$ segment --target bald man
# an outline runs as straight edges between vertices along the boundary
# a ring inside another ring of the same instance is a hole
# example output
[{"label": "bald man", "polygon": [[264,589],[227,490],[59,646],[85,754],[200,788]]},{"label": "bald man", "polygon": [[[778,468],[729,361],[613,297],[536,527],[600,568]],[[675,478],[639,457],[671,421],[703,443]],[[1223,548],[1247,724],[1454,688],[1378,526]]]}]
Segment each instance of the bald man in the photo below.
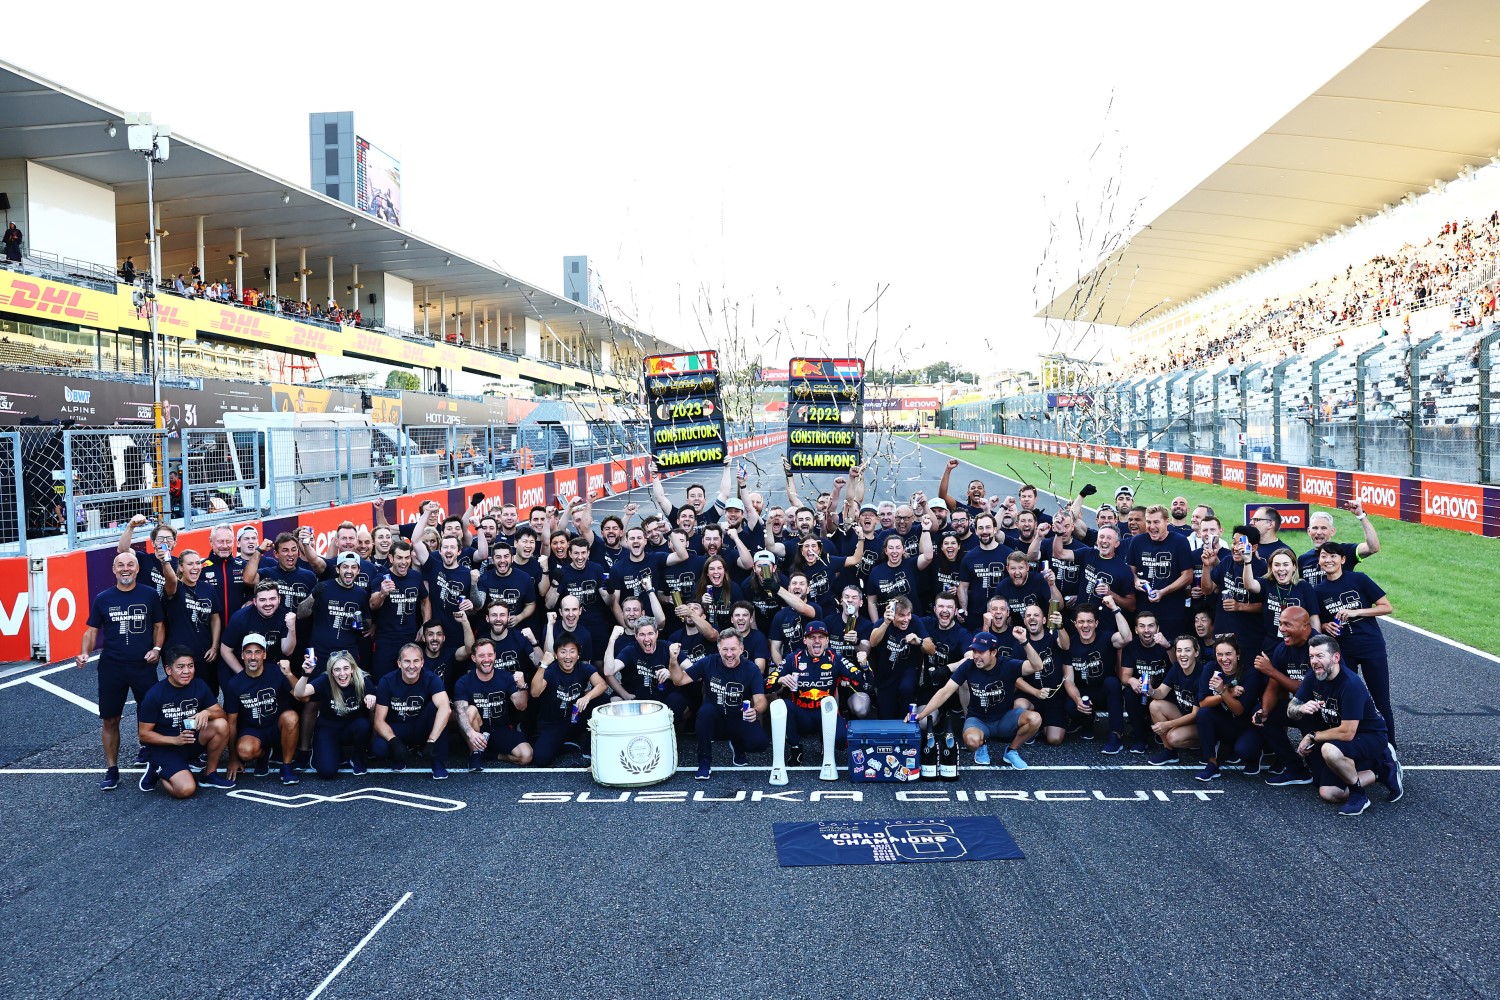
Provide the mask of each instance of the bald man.
[{"label": "bald man", "polygon": [[1264,741],[1276,759],[1266,783],[1274,786],[1311,784],[1313,778],[1302,757],[1298,755],[1289,739],[1287,707],[1290,696],[1299,689],[1310,668],[1308,642],[1312,632],[1312,617],[1304,607],[1288,606],[1282,610],[1279,620],[1282,639],[1270,652],[1258,654],[1254,662],[1255,669],[1266,677],[1266,683],[1260,705],[1251,720],[1254,724],[1262,727]]}]

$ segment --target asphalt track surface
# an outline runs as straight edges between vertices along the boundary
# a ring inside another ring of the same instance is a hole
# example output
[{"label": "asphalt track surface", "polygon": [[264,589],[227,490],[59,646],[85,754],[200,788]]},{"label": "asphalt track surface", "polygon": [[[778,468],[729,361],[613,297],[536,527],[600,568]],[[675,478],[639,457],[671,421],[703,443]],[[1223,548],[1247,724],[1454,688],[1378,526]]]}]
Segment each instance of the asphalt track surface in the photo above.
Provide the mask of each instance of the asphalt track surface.
[{"label": "asphalt track surface", "polygon": [[[118,792],[99,794],[98,722],[84,708],[20,674],[0,679],[0,935],[0,997],[106,996],[348,997],[690,997],[1211,996],[1459,997],[1500,995],[1491,931],[1500,839],[1500,665],[1395,627],[1386,627],[1408,779],[1406,798],[1345,820],[1304,788],[1275,789],[1236,773],[1205,786],[1184,769],[1149,768],[1139,756],[1102,757],[1099,742],[1028,748],[1029,770],[964,768],[959,783],[910,786],[826,784],[805,768],[782,790],[766,784],[767,754],[738,771],[721,755],[707,784],[682,773],[651,790],[661,802],[597,786],[580,766],[549,771],[494,770],[434,783],[421,769],[282,788],[273,778],[243,781],[235,793],[204,791],[186,803],[138,791],[129,768]],[[943,817],[996,814],[1027,855],[1022,861],[780,869],[770,829],[777,821]],[[934,486],[946,457],[899,441],[880,494]],[[41,679],[87,702],[95,698],[93,671],[64,668]],[[127,706],[121,760],[134,754],[133,708]],[[979,471],[995,493],[1016,487]]]}]

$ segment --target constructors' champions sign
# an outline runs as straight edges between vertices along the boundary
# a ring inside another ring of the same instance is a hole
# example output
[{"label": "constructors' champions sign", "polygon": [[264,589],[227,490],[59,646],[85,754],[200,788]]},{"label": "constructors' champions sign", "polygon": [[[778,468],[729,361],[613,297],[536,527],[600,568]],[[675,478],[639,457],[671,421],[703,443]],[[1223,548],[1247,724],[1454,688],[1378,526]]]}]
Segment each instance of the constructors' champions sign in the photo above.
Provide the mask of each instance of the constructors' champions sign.
[{"label": "constructors' champions sign", "polygon": [[788,367],[788,461],[795,472],[844,472],[860,462],[862,447],[865,367],[862,360],[843,358],[793,358]]},{"label": "constructors' champions sign", "polygon": [[776,823],[773,828],[779,863],[782,867],[805,866],[908,863],[1024,859],[1024,855],[996,817],[991,816],[936,819],[885,820]]},{"label": "constructors' champions sign", "polygon": [[652,455],[661,471],[676,471],[723,463],[728,453],[726,425],[721,398],[716,351],[652,356],[643,361],[647,404],[650,414]]}]

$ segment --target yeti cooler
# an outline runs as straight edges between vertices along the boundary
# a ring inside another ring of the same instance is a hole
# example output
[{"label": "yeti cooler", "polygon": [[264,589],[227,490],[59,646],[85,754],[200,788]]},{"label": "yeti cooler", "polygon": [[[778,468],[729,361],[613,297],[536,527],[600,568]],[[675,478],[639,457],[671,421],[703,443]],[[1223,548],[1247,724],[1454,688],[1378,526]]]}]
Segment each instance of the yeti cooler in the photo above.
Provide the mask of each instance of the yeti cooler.
[{"label": "yeti cooler", "polygon": [[916,782],[920,775],[919,762],[921,735],[917,723],[880,720],[853,720],[847,725],[849,774],[853,782]]}]

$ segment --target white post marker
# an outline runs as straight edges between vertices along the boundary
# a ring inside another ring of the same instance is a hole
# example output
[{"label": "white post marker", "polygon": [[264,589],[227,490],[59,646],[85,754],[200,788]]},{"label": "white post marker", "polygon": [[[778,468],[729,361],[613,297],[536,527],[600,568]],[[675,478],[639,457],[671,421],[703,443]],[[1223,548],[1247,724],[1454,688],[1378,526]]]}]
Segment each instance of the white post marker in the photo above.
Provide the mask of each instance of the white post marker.
[{"label": "white post marker", "polygon": [[823,748],[823,762],[819,777],[822,781],[838,781],[838,771],[834,757],[835,753],[836,727],[838,710],[836,697],[829,695],[820,702]]},{"label": "white post marker", "polygon": [[785,750],[787,715],[787,708],[784,700],[778,698],[772,702],[769,709],[770,715],[773,758],[768,780],[772,786],[781,786],[788,784],[789,780],[785,762]]}]

